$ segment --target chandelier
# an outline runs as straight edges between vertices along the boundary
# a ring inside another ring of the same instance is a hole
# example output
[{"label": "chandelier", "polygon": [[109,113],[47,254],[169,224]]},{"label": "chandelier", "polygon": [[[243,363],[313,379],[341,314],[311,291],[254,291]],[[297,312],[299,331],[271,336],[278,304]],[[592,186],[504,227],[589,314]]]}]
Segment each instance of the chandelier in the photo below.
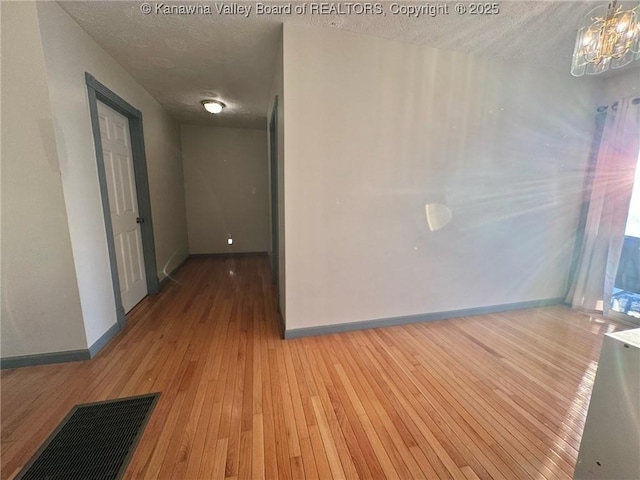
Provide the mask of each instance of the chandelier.
[{"label": "chandelier", "polygon": [[583,19],[578,31],[571,70],[572,75],[577,76],[598,74],[606,71],[610,68],[620,68],[640,57],[640,3],[630,8],[623,8],[614,0],[606,8],[603,4],[591,10]]}]

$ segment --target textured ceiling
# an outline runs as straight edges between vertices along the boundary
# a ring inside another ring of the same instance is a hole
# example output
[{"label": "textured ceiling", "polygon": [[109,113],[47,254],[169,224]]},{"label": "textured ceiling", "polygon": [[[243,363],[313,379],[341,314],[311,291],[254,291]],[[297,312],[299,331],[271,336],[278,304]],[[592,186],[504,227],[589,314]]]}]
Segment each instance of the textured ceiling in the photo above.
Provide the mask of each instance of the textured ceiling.
[{"label": "textured ceiling", "polygon": [[[323,26],[372,35],[405,42],[493,57],[510,61],[526,62],[535,66],[568,72],[578,22],[583,15],[601,2],[533,1],[502,1],[499,15],[456,15],[450,3],[450,14],[418,18],[390,14],[390,2],[384,2],[385,15],[255,15],[255,2],[226,2],[227,5],[252,5],[253,11],[248,18],[238,15],[219,15],[215,8],[224,2],[164,2],[164,5],[208,5],[214,13],[195,15],[164,15],[153,13],[144,16],[140,11],[141,1],[128,1],[81,1],[59,2],[66,11],[180,122],[247,128],[264,128],[282,22],[292,22]],[[207,114],[199,103],[203,98],[219,98],[229,106],[221,116]],[[150,1],[152,8],[163,2]],[[289,2],[262,2],[274,4]]]}]

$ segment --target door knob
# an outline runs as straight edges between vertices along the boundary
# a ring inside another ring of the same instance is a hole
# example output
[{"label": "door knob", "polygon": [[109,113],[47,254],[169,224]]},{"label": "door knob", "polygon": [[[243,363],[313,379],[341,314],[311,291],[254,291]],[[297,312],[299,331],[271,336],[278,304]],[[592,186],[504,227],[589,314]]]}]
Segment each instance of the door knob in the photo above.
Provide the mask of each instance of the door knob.
[{"label": "door knob", "polygon": [[136,223],[140,224],[143,223],[144,223],[144,218],[138,217],[136,219]]}]

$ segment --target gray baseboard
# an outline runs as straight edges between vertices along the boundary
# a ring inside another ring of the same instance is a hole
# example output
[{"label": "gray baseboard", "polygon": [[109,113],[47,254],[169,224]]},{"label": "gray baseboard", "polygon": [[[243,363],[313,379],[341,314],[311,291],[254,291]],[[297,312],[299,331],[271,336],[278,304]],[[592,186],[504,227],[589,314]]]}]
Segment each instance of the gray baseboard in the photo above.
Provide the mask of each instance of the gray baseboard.
[{"label": "gray baseboard", "polygon": [[81,361],[88,360],[94,357],[121,329],[120,324],[116,323],[106,331],[96,342],[87,349],[66,351],[10,357],[0,359],[0,369],[9,369],[33,366]]},{"label": "gray baseboard", "polygon": [[284,335],[284,339],[291,339],[309,336],[321,335],[367,329],[395,326],[423,322],[449,319],[462,317],[479,315],[547,306],[561,304],[564,302],[564,297],[515,303],[441,312],[428,313],[370,320],[296,329],[285,330]]},{"label": "gray baseboard", "polygon": [[83,350],[76,350],[19,356],[4,358],[0,359],[0,369],[9,369],[32,366],[80,361],[91,359],[88,348]]},{"label": "gray baseboard", "polygon": [[111,327],[95,342],[88,349],[89,355],[91,359],[112,339],[115,335],[121,331],[120,323],[116,323]]},{"label": "gray baseboard", "polygon": [[214,258],[231,258],[246,257],[267,256],[270,254],[265,251],[258,251],[256,252],[235,252],[213,253],[204,253],[190,254],[189,257],[198,258],[205,258],[209,257]]}]

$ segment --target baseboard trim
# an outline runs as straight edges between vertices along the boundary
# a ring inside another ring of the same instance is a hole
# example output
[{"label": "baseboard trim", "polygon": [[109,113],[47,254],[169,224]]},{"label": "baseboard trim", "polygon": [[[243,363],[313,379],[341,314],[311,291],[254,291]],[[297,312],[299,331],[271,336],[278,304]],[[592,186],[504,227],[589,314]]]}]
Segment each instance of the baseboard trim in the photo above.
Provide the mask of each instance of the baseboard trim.
[{"label": "baseboard trim", "polygon": [[170,280],[170,277],[174,276],[180,269],[184,266],[191,256],[192,255],[187,255],[172,271],[159,282],[159,290],[157,291],[161,291],[164,287]]},{"label": "baseboard trim", "polygon": [[231,258],[246,257],[269,256],[268,252],[264,251],[259,251],[255,252],[239,252],[217,253],[204,253],[190,254],[190,257],[197,258]]},{"label": "baseboard trim", "polygon": [[87,349],[76,350],[19,356],[0,359],[0,369],[10,369],[24,367],[53,364],[89,360],[95,356],[115,335],[121,331],[120,323],[115,323],[95,342]]},{"label": "baseboard trim", "polygon": [[81,361],[90,359],[89,349],[85,349],[83,350],[76,350],[38,354],[10,357],[0,359],[0,369],[10,369],[31,366]]},{"label": "baseboard trim", "polygon": [[322,335],[368,329],[395,326],[416,323],[479,315],[547,306],[562,304],[564,301],[564,297],[514,303],[447,311],[386,318],[313,327],[285,330],[284,335],[284,339],[292,339],[310,336]]},{"label": "baseboard trim", "polygon": [[120,323],[115,323],[97,340],[88,348],[90,358],[93,358],[115,335],[121,331]]}]

